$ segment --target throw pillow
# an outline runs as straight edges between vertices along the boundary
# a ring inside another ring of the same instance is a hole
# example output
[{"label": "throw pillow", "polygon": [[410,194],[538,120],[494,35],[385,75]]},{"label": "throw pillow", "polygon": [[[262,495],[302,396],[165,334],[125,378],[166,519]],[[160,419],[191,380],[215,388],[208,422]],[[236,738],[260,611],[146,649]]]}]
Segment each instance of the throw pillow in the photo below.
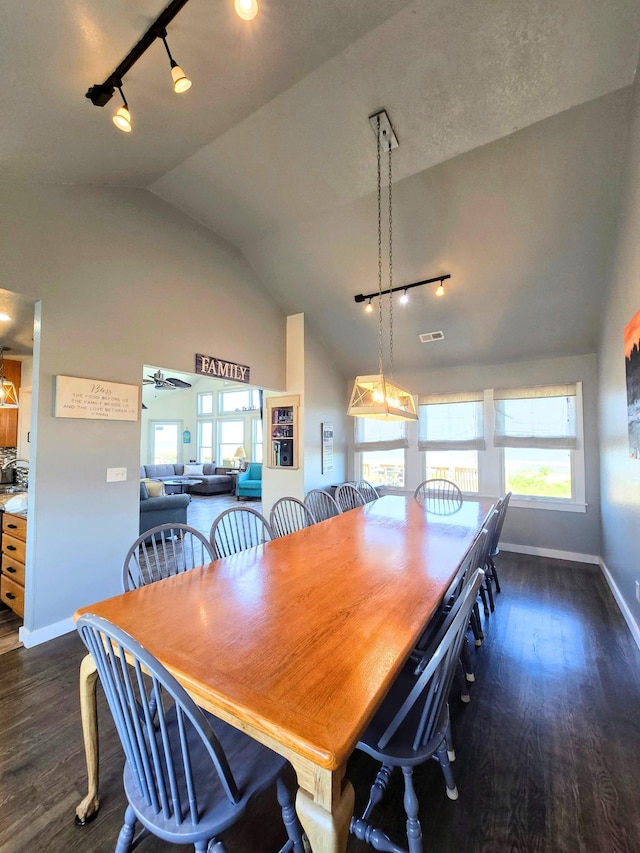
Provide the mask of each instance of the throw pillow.
[{"label": "throw pillow", "polygon": [[203,464],[202,463],[198,464],[184,464],[184,476],[203,476]]},{"label": "throw pillow", "polygon": [[153,481],[151,480],[145,483],[149,496],[150,497],[161,497],[165,495],[164,484],[160,481]]}]

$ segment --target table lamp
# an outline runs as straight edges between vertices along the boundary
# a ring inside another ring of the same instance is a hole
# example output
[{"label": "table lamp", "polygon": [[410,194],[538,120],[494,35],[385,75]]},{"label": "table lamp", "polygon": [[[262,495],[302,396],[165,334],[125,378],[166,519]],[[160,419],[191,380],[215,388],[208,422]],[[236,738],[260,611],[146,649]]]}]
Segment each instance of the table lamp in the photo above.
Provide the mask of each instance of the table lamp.
[{"label": "table lamp", "polygon": [[234,454],[234,459],[237,460],[235,466],[237,468],[241,468],[243,463],[246,456],[244,448],[240,445],[236,450]]}]

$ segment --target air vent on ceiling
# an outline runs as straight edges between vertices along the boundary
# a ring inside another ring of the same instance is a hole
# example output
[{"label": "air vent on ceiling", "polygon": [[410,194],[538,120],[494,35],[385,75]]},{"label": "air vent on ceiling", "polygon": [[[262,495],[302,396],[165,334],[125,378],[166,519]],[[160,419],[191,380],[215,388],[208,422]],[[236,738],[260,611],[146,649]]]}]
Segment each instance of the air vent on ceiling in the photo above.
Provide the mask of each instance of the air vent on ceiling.
[{"label": "air vent on ceiling", "polygon": [[427,343],[437,341],[444,340],[445,336],[443,331],[435,331],[431,332],[419,334],[419,338],[421,343]]}]

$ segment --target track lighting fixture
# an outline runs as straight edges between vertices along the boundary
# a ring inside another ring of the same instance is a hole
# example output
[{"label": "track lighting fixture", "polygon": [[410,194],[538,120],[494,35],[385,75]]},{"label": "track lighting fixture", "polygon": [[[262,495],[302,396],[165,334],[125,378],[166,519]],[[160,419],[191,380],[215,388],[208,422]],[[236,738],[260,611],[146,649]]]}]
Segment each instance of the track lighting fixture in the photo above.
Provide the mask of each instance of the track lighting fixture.
[{"label": "track lighting fixture", "polygon": [[258,12],[258,5],[257,0],[235,0],[235,11],[240,18],[247,21],[252,20],[255,18]]},{"label": "track lighting fixture", "polygon": [[369,298],[369,300],[365,308],[365,311],[368,313],[372,313],[373,311],[373,306],[371,300],[371,298]]},{"label": "track lighting fixture", "polygon": [[127,103],[122,92],[122,82],[125,76],[153,43],[159,38],[164,42],[171,64],[171,71],[175,92],[184,92],[191,86],[191,82],[173,59],[166,42],[167,26],[189,0],[172,0],[151,25],[141,38],[114,70],[102,83],[95,84],[88,89],[86,96],[94,105],[103,107],[110,101],[116,88],[120,91],[124,104],[113,117],[114,125],[124,132],[131,132],[131,118]]},{"label": "track lighting fixture", "polygon": [[[162,40],[169,59],[174,92],[179,93],[185,92],[192,86],[192,82],[173,58],[167,43],[167,26],[189,0],[173,0],[169,3],[136,44],[108,77],[101,83],[92,85],[85,94],[94,105],[103,107],[110,101],[116,88],[120,91],[124,103],[123,107],[119,108],[113,118],[114,123],[122,132],[131,132],[131,118],[126,100],[122,94],[122,81],[126,75],[156,39]],[[244,20],[252,20],[258,14],[258,0],[234,0],[236,13]]]},{"label": "track lighting fixture", "polygon": [[172,56],[166,40],[166,30],[160,35],[170,61],[171,75],[172,76],[174,92],[179,93],[185,92],[192,87],[192,82],[187,76]]},{"label": "track lighting fixture", "polygon": [[123,100],[123,106],[120,107],[112,117],[113,122],[116,127],[123,132],[128,133],[132,131],[131,117],[127,102],[123,92],[122,88],[119,84],[117,87]]},{"label": "track lighting fixture", "polygon": [[407,291],[412,288],[434,283],[439,281],[439,285],[435,292],[439,296],[444,295],[444,289],[443,282],[451,278],[450,273],[405,285],[394,287],[369,294],[359,294],[354,296],[354,301],[359,304],[368,300],[369,303],[364,310],[369,311],[369,305],[372,299],[376,297],[401,291],[404,293],[400,298],[400,302],[404,303],[408,302],[408,296]]}]

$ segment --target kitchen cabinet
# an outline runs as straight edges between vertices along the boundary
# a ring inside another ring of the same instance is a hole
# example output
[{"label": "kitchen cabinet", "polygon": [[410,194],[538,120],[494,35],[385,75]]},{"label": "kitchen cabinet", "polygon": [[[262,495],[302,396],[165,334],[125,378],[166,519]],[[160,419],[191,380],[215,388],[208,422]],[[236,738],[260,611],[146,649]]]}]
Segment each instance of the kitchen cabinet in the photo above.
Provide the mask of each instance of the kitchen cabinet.
[{"label": "kitchen cabinet", "polygon": [[[0,447],[17,447],[18,429],[18,418],[19,410],[10,408],[0,408]],[[3,372],[6,379],[14,382],[17,394],[20,390],[21,370],[21,363],[16,361],[12,361],[5,358],[3,364]]]},{"label": "kitchen cabinet", "polygon": [[0,576],[0,599],[20,616],[24,618],[25,572],[27,520],[26,515],[20,515],[7,512],[2,512],[2,530]]}]

